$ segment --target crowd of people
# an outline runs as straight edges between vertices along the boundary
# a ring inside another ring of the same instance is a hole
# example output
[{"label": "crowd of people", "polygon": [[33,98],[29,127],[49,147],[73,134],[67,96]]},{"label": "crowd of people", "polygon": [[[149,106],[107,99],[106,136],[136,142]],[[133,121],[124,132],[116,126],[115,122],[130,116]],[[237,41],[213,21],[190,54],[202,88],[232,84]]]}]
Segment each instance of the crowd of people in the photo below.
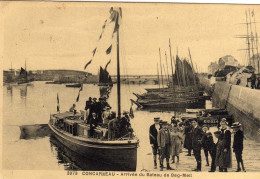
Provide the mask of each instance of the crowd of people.
[{"label": "crowd of people", "polygon": [[[209,131],[209,127],[206,125],[199,126],[197,119],[186,119],[183,123],[181,120],[177,120],[173,117],[170,124],[165,121],[161,121],[160,118],[154,118],[154,124],[150,126],[149,134],[151,147],[152,147],[154,163],[154,169],[157,169],[157,155],[159,159],[160,170],[163,171],[164,165],[164,160],[166,160],[166,170],[174,170],[170,165],[170,158],[172,163],[179,163],[180,159],[179,154],[182,153],[182,148],[186,148],[188,150],[188,154],[185,156],[192,156],[192,151],[195,158],[197,164],[196,168],[191,171],[201,171],[202,167],[201,155],[201,151],[203,148],[206,161],[206,166],[210,166],[209,172],[215,172],[217,167],[219,168],[219,172],[227,172],[228,168],[232,168],[232,162],[231,157],[232,153],[231,146],[231,133],[234,132],[233,149],[237,162],[237,172],[246,171],[244,165],[242,157],[244,135],[241,129],[241,124],[238,122],[232,123],[231,130],[225,118],[221,119],[220,125],[214,135],[218,139],[215,144],[212,133]],[[211,165],[209,162],[209,154],[211,158]],[[174,159],[177,158],[177,161]]]},{"label": "crowd of people", "polygon": [[133,131],[131,127],[129,113],[124,111],[123,116],[119,121],[117,117],[116,118],[116,113],[113,111],[111,111],[111,107],[106,100],[106,98],[99,98],[97,102],[97,98],[93,98],[93,100],[90,96],[88,101],[86,101],[85,110],[84,121],[85,119],[86,123],[90,125],[90,137],[93,137],[94,133],[95,130],[97,126],[101,126],[104,130],[103,135],[103,139],[113,140],[129,134],[131,135]]}]

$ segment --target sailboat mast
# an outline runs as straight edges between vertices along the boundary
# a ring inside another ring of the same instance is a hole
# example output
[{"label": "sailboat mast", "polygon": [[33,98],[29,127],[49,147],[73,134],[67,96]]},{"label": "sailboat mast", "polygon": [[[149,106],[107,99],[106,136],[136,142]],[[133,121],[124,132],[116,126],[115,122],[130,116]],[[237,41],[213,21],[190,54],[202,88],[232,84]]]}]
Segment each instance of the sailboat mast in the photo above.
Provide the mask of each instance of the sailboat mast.
[{"label": "sailboat mast", "polygon": [[165,53],[166,67],[167,71],[168,83],[170,83],[170,80],[168,68],[168,64],[166,50]]},{"label": "sailboat mast", "polygon": [[[119,29],[120,29],[118,26],[117,35],[117,94],[118,110],[118,119],[121,119],[121,95],[120,80],[120,67],[119,52]],[[119,17],[119,12],[118,15]],[[119,27],[119,24],[118,25]]]},{"label": "sailboat mast", "polygon": [[173,62],[171,49],[171,45],[170,38],[169,39],[169,45],[170,53],[171,63],[172,77],[172,81],[174,86],[174,79],[173,70],[173,66],[172,62]]},{"label": "sailboat mast", "polygon": [[159,71],[158,62],[157,64],[157,72],[158,78],[159,90],[160,88],[160,84]]},{"label": "sailboat mast", "polygon": [[162,82],[162,88],[164,88],[163,77],[162,69],[161,58],[161,52],[159,47],[159,51],[160,63],[161,74]]},{"label": "sailboat mast", "polygon": [[254,18],[255,33],[255,42],[257,53],[257,61],[258,69],[258,73],[260,73],[259,69],[260,71],[259,66],[259,56],[258,41],[258,37],[256,29],[256,23],[254,9],[252,11],[252,15]]},{"label": "sailboat mast", "polygon": [[245,12],[246,14],[246,18],[247,32],[247,37],[248,51],[248,60],[249,64],[247,65],[251,66],[250,55],[250,42],[249,37],[250,39],[249,33],[248,22],[248,18],[247,11]]},{"label": "sailboat mast", "polygon": [[248,12],[249,14],[249,19],[250,31],[251,43],[252,49],[251,47],[252,52],[253,64],[254,69],[255,67],[255,59],[254,44],[254,36],[252,30],[251,14],[250,9],[249,8]]}]

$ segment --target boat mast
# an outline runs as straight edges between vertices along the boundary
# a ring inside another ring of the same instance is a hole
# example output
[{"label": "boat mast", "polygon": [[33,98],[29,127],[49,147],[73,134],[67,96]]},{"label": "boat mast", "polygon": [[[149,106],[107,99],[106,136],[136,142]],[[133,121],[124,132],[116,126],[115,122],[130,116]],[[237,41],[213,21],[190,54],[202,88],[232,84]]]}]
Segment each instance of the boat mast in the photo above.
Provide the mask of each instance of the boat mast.
[{"label": "boat mast", "polygon": [[163,63],[163,67],[165,75],[166,82],[168,85],[169,82],[167,78],[167,76],[164,64]]},{"label": "boat mast", "polygon": [[[119,52],[119,32],[120,26],[121,25],[117,24],[118,25],[117,36],[117,94],[118,110],[118,119],[121,119],[121,98],[120,94],[121,96],[120,80],[120,67]],[[120,15],[118,11],[117,13],[117,18],[119,18],[119,14]]]},{"label": "boat mast", "polygon": [[190,51],[190,48],[188,48],[190,60],[191,62],[193,74],[194,81],[194,85],[197,86],[196,81],[196,73],[194,68],[192,59]]},{"label": "boat mast", "polygon": [[250,39],[249,33],[248,24],[248,20],[247,11],[245,12],[246,14],[246,18],[247,32],[247,37],[248,51],[248,60],[249,64],[247,65],[251,66],[250,55],[250,42],[249,37]]},{"label": "boat mast", "polygon": [[159,51],[160,63],[161,74],[162,82],[162,88],[164,88],[163,77],[162,69],[161,58],[161,52],[159,47]]},{"label": "boat mast", "polygon": [[165,55],[166,63],[167,75],[168,79],[168,83],[170,83],[170,80],[168,68],[168,64],[166,51],[165,50]]},{"label": "boat mast", "polygon": [[254,9],[252,11],[252,15],[254,18],[255,33],[255,39],[256,37],[255,42],[257,53],[257,61],[258,69],[258,73],[260,73],[259,69],[260,71],[259,66],[259,57],[258,42],[258,35],[256,29],[256,22],[255,18]]},{"label": "boat mast", "polygon": [[158,62],[157,64],[157,72],[158,78],[159,90],[160,88],[160,84],[159,71]]},{"label": "boat mast", "polygon": [[255,60],[254,45],[254,36],[252,30],[251,14],[250,9],[249,8],[248,12],[249,10],[249,19],[250,31],[251,43],[252,49],[251,47],[252,52],[253,64],[254,69],[255,67]]}]

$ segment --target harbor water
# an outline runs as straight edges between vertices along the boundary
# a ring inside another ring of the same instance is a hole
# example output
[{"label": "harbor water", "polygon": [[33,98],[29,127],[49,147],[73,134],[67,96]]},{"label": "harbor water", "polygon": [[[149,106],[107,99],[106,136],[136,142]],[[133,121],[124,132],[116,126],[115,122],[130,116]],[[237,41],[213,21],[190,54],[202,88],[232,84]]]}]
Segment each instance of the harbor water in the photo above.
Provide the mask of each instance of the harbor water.
[{"label": "harbor water", "polygon": [[[68,170],[72,169],[83,170],[113,170],[112,166],[101,165],[96,161],[84,159],[60,144],[58,141],[50,137],[46,124],[47,124],[51,113],[55,113],[57,108],[57,93],[59,94],[60,108],[62,112],[68,110],[76,100],[79,90],[78,88],[68,88],[63,84],[45,84],[45,82],[34,82],[30,85],[7,85],[3,87],[3,168],[11,170]],[[133,106],[135,118],[130,120],[136,135],[140,141],[138,149],[137,164],[137,171],[159,171],[159,169],[153,169],[153,161],[152,150],[149,141],[149,127],[153,122],[153,118],[157,117],[170,122],[170,118],[174,115],[174,111],[168,112],[138,110]],[[244,144],[243,159],[248,172],[260,171],[260,157],[257,152],[260,146],[260,143],[245,138]],[[145,92],[145,88],[157,87],[153,85],[121,85],[121,99],[122,111],[129,111],[131,104],[130,99],[136,97],[131,93],[141,93]],[[83,110],[85,106],[85,101],[90,97],[100,97],[100,86],[89,84],[84,84],[83,89],[80,93],[80,98],[76,105],[77,110]],[[183,171],[190,172],[196,165],[195,156],[185,156],[188,152],[184,149],[180,157],[180,162],[177,164],[171,164],[172,168],[178,171]],[[116,85],[112,88],[108,102],[112,107],[112,111],[116,111]],[[202,150],[202,171],[207,171],[211,168],[205,166],[205,158]],[[232,154],[233,159],[233,167],[230,171],[236,171],[236,163],[234,154]],[[36,128],[40,131],[36,134],[30,131]],[[25,132],[31,134],[30,136],[22,134]],[[217,130],[214,128],[210,128],[211,131]],[[24,131],[24,125],[28,131]]]}]

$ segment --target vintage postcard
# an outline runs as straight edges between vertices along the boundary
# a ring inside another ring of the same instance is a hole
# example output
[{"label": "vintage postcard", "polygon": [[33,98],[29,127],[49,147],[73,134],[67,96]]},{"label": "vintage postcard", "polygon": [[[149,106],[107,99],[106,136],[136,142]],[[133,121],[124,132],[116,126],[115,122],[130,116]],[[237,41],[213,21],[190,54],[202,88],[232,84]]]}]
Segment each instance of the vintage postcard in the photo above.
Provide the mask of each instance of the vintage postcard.
[{"label": "vintage postcard", "polygon": [[146,177],[161,178],[232,177],[259,177],[260,165],[260,73],[259,31],[260,5],[222,4],[141,3],[79,2],[2,1],[0,5],[0,17],[1,81],[1,177],[6,178],[60,178],[110,177],[127,178]]}]

